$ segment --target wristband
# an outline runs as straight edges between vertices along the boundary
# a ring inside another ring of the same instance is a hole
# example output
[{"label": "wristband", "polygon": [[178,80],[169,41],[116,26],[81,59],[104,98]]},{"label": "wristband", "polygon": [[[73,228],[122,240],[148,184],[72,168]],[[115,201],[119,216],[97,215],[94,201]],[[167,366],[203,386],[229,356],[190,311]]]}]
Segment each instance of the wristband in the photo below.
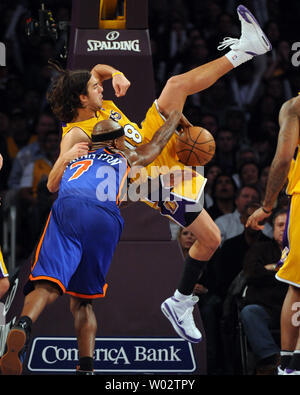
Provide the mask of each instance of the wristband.
[{"label": "wristband", "polygon": [[112,78],[116,75],[125,75],[121,72],[119,71],[117,72],[116,72],[112,74]]},{"label": "wristband", "polygon": [[265,209],[262,205],[262,209],[264,213],[268,214],[272,213],[273,210],[272,209],[269,211],[265,210]]}]

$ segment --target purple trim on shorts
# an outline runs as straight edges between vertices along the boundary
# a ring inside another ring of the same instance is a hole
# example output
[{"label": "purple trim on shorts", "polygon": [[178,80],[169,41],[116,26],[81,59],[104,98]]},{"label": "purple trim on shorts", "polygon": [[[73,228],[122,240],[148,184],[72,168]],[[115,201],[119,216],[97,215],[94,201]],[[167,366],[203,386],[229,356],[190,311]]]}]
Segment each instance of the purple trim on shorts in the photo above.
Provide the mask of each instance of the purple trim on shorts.
[{"label": "purple trim on shorts", "polygon": [[[291,197],[288,203],[287,215],[287,219],[283,236],[282,245],[282,250],[284,250],[286,248],[290,249],[288,234],[289,227],[290,221],[290,217],[291,205],[292,197]],[[277,264],[277,268],[280,268],[283,264],[284,262],[280,259]]]}]

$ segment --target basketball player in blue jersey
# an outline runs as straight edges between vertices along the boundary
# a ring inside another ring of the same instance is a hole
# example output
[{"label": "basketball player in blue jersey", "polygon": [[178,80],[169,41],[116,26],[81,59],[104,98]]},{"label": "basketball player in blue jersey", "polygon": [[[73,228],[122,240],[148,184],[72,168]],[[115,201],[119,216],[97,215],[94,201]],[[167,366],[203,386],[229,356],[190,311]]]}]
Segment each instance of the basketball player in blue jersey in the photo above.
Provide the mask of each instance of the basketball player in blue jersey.
[{"label": "basketball player in blue jersey", "polygon": [[[241,5],[237,9],[238,16],[241,22],[241,39],[225,38],[219,49],[230,46],[229,52],[219,58],[180,75],[174,76],[169,79],[158,98],[149,109],[146,115],[141,127],[130,121],[112,101],[103,100],[103,93],[102,82],[111,79],[117,97],[124,96],[131,84],[121,71],[107,65],[96,65],[90,74],[88,71],[60,71],[49,92],[48,99],[54,113],[63,124],[63,134],[60,155],[49,176],[48,183],[49,190],[53,192],[58,190],[60,181],[66,165],[65,153],[72,148],[81,152],[87,149],[93,124],[102,119],[112,118],[118,121],[126,130],[126,141],[133,147],[150,140],[155,130],[163,124],[165,119],[173,109],[181,112],[188,96],[206,89],[234,68],[258,55],[262,55],[271,49],[271,44],[261,29],[255,18],[247,8]],[[193,296],[193,288],[202,271],[220,244],[220,233],[219,229],[199,202],[204,189],[205,180],[199,173],[196,177],[199,181],[196,196],[183,196],[179,203],[180,209],[167,209],[169,203],[162,201],[154,202],[152,207],[160,209],[163,215],[167,215],[178,224],[192,232],[198,238],[190,249],[185,261],[183,273],[174,295],[162,304],[162,309],[178,334],[185,339],[192,342],[199,342],[202,337],[193,320],[193,308],[197,301],[197,297]],[[147,169],[151,170],[156,166],[183,166],[176,156],[175,143],[176,138],[174,135],[163,152]],[[191,204],[191,199],[195,208],[193,213],[185,213],[185,203]],[[182,117],[181,123],[189,126],[189,121]]]},{"label": "basketball player in blue jersey", "polygon": [[178,111],[173,111],[163,126],[157,130],[150,142],[139,147],[135,150],[127,150],[124,144],[124,129],[111,119],[96,123],[92,136],[92,151],[78,158],[73,151],[69,152],[69,159],[73,159],[66,166],[60,185],[58,197],[53,206],[50,215],[35,253],[27,288],[30,292],[26,295],[21,316],[9,333],[7,339],[7,351],[0,361],[1,374],[21,374],[22,370],[21,358],[29,338],[32,326],[46,306],[54,302],[60,294],[70,294],[70,309],[73,315],[80,356],[77,374],[93,374],[93,357],[97,324],[92,305],[92,299],[105,297],[107,285],[105,279],[113,254],[121,235],[123,227],[123,220],[120,213],[119,206],[126,193],[123,186],[130,170],[137,166],[146,166],[158,156],[173,134],[181,117]]}]

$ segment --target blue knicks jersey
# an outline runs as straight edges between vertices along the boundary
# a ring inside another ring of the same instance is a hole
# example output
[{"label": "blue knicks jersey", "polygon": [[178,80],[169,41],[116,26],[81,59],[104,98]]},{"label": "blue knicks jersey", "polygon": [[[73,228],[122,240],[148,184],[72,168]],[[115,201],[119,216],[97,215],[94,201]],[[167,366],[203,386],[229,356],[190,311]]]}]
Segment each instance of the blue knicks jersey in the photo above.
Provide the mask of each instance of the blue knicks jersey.
[{"label": "blue knicks jersey", "polygon": [[60,185],[58,198],[71,197],[92,201],[95,204],[105,208],[111,211],[119,213],[119,206],[124,196],[124,188],[126,188],[126,181],[129,170],[130,169],[126,158],[120,153],[111,152],[107,147],[95,151],[91,151],[86,155],[70,162],[66,168],[61,181]]}]

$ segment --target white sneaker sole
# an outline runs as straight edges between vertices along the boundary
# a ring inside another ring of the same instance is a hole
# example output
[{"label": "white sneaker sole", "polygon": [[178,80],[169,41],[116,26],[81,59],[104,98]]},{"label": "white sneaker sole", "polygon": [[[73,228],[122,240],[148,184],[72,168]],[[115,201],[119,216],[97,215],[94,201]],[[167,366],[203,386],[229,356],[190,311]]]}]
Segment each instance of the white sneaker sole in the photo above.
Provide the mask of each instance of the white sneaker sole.
[{"label": "white sneaker sole", "polygon": [[161,309],[164,315],[168,318],[177,334],[184,339],[190,342],[195,343],[199,343],[202,339],[202,337],[200,333],[200,338],[193,338],[189,336],[185,333],[184,328],[180,326],[172,310],[168,305],[166,302],[162,302]]},{"label": "white sneaker sole", "polygon": [[[266,50],[266,52],[271,50],[272,49],[272,45],[263,31],[260,26],[253,14],[244,6],[243,5],[239,5],[237,9],[237,11],[240,16],[246,23],[250,23],[254,28],[257,34],[257,36],[261,44]],[[244,51],[247,53],[254,56],[259,55],[259,54],[254,52],[248,51]]]}]

